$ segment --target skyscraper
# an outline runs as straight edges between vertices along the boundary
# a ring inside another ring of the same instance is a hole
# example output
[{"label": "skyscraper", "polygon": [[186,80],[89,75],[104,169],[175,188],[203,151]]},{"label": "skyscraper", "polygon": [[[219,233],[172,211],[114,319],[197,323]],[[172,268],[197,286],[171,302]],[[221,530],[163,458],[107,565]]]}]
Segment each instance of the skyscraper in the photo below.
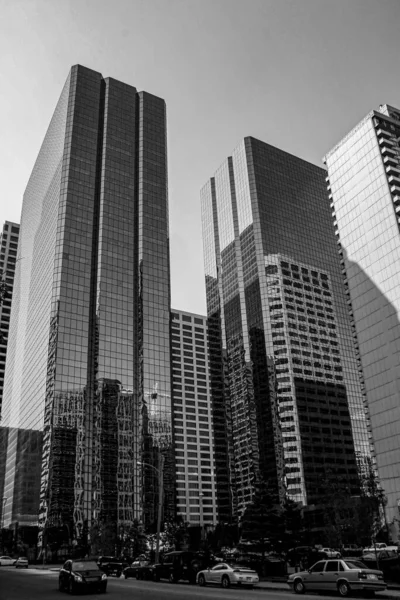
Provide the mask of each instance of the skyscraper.
[{"label": "skyscraper", "polygon": [[207,336],[207,318],[203,316],[173,309],[171,316],[171,335],[173,424],[175,447],[177,515],[192,526],[200,526],[203,531],[209,526],[214,526],[219,519],[216,492],[214,434],[213,436],[213,418],[210,393],[210,378]]},{"label": "skyscraper", "polygon": [[400,499],[400,405],[399,401],[400,379],[400,269],[399,265],[400,249],[399,217],[400,211],[400,110],[383,104],[378,111],[373,110],[325,156],[329,176],[327,180],[348,304],[352,320],[354,338],[358,347],[361,375],[365,384],[379,475],[388,499],[387,518],[398,526]]},{"label": "skyscraper", "polygon": [[0,343],[0,416],[1,414],[1,409],[3,393],[8,335],[10,322],[11,306],[18,244],[19,232],[19,224],[6,221],[3,226],[3,229],[0,235],[0,270],[3,280],[7,286],[7,294],[0,309],[0,330],[1,334]]},{"label": "skyscraper", "polygon": [[210,326],[220,338],[224,353],[225,375],[224,394],[233,512],[239,517],[253,497],[257,482],[268,481],[270,490],[280,501],[286,495],[305,504],[316,501],[323,495],[322,480],[332,476],[358,491],[356,457],[360,467],[371,455],[366,409],[359,373],[326,190],[324,170],[249,136],[245,139],[201,191],[208,319]]},{"label": "skyscraper", "polygon": [[170,294],[166,132],[166,112],[164,100],[78,65],[71,69],[38,156],[24,196],[9,343],[9,357],[4,394],[4,426],[43,433],[40,505],[23,515],[23,497],[28,492],[18,466],[16,445],[8,443],[5,523],[38,521],[42,531],[66,523],[73,539],[82,539],[95,521],[110,522],[123,526],[137,518],[149,526],[157,519],[157,466],[162,452],[165,460],[165,515],[173,513],[174,507],[170,365]]}]

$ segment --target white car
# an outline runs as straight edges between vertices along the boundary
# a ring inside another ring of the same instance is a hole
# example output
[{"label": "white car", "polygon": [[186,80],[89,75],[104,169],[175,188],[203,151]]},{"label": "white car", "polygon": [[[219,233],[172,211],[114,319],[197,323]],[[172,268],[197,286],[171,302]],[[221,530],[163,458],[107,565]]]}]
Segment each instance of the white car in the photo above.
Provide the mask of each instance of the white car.
[{"label": "white car", "polygon": [[15,562],[15,567],[18,568],[28,568],[28,559],[25,557],[19,557]]},{"label": "white car", "polygon": [[8,556],[0,556],[0,566],[11,566],[15,564],[16,561],[17,560]]},{"label": "white car", "polygon": [[331,559],[332,558],[341,558],[341,553],[336,550],[327,547],[321,549],[320,552],[322,552],[326,554],[327,558]]},{"label": "white car", "polygon": [[232,585],[242,585],[251,587],[259,582],[258,574],[253,570],[243,566],[225,563],[220,563],[210,569],[206,569],[198,572],[196,579],[197,582],[200,586],[204,586],[208,584],[219,584],[224,588],[228,588]]}]

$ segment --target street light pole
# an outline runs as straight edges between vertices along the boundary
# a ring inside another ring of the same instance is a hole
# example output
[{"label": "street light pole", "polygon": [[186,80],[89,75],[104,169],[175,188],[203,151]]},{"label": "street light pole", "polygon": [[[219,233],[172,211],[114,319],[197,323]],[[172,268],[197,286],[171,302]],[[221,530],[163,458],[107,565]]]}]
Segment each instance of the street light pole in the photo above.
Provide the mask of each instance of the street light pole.
[{"label": "street light pole", "polygon": [[159,456],[159,469],[150,464],[145,462],[138,461],[137,464],[140,466],[145,466],[150,468],[154,470],[158,474],[159,494],[158,510],[157,519],[157,531],[155,557],[155,563],[159,563],[160,539],[161,526],[163,503],[163,479],[164,459],[164,455],[160,453]]}]

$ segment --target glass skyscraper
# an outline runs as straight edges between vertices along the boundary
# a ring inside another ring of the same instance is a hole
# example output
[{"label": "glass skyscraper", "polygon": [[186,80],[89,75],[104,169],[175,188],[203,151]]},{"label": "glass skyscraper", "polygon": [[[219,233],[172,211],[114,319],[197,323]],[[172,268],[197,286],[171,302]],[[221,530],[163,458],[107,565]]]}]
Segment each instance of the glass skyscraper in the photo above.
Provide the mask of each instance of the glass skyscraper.
[{"label": "glass skyscraper", "polygon": [[286,497],[308,504],[319,501],[323,495],[323,479],[334,477],[355,493],[360,489],[357,468],[361,468],[372,456],[364,392],[361,384],[327,193],[324,170],[256,139],[247,137],[201,190],[207,307],[210,331],[220,340],[223,351],[215,356],[220,385],[215,387],[217,405],[225,420],[232,512],[239,518],[254,495],[257,482],[266,481],[278,501]]},{"label": "glass skyscraper", "polygon": [[399,401],[400,379],[400,264],[397,259],[400,255],[400,110],[387,105],[381,105],[378,111],[373,110],[328,153],[325,158],[329,176],[327,180],[349,310],[351,315],[354,338],[357,345],[362,377],[367,396],[379,476],[387,497],[387,517],[397,531],[400,514],[400,405]]},{"label": "glass skyscraper", "polygon": [[[6,373],[2,426],[35,433],[20,437],[19,447],[9,438],[6,462],[5,498],[5,523],[39,524],[41,531],[66,524],[73,540],[79,540],[95,521],[111,522],[123,527],[137,518],[150,527],[156,520],[158,499],[158,465],[165,463],[165,515],[173,514],[174,506],[170,364],[170,286],[165,102],[157,97],[78,65],[71,68],[24,194]],[[31,450],[24,440],[33,437],[42,444],[41,457],[40,503],[26,510],[26,496],[31,493],[21,469],[20,455]]]}]

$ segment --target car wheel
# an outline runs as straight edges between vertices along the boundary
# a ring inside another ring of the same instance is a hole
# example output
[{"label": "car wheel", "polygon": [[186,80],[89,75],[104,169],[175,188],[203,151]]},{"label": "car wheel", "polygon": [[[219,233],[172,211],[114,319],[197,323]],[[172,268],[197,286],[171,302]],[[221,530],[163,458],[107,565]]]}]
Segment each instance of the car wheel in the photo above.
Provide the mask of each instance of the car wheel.
[{"label": "car wheel", "polygon": [[221,586],[224,588],[229,588],[230,586],[230,581],[229,577],[225,575],[224,577],[223,575],[221,582]]},{"label": "car wheel", "polygon": [[160,581],[160,578],[158,574],[154,574],[153,577],[153,581],[158,582]]},{"label": "car wheel", "polygon": [[124,574],[124,578],[127,579],[130,577],[126,574]]},{"label": "car wheel", "polygon": [[200,574],[198,578],[198,582],[200,586],[206,586],[206,582],[205,578],[203,574]]},{"label": "car wheel", "polygon": [[303,581],[300,579],[296,579],[294,582],[294,589],[295,593],[300,594],[304,594],[305,592],[305,587]]},{"label": "car wheel", "polygon": [[100,588],[99,591],[101,593],[106,593],[107,591],[107,586],[104,586]]},{"label": "car wheel", "polygon": [[171,574],[170,572],[169,578],[169,582],[172,583],[177,583],[178,580],[177,579],[172,572]]},{"label": "car wheel", "polygon": [[59,581],[58,588],[60,592],[63,592],[64,591],[64,587],[60,578]]},{"label": "car wheel", "polygon": [[343,597],[347,597],[350,593],[350,587],[347,582],[343,581],[340,581],[338,584],[338,589],[339,595]]},{"label": "car wheel", "polygon": [[139,580],[140,578],[139,572],[136,572],[136,579]]}]

